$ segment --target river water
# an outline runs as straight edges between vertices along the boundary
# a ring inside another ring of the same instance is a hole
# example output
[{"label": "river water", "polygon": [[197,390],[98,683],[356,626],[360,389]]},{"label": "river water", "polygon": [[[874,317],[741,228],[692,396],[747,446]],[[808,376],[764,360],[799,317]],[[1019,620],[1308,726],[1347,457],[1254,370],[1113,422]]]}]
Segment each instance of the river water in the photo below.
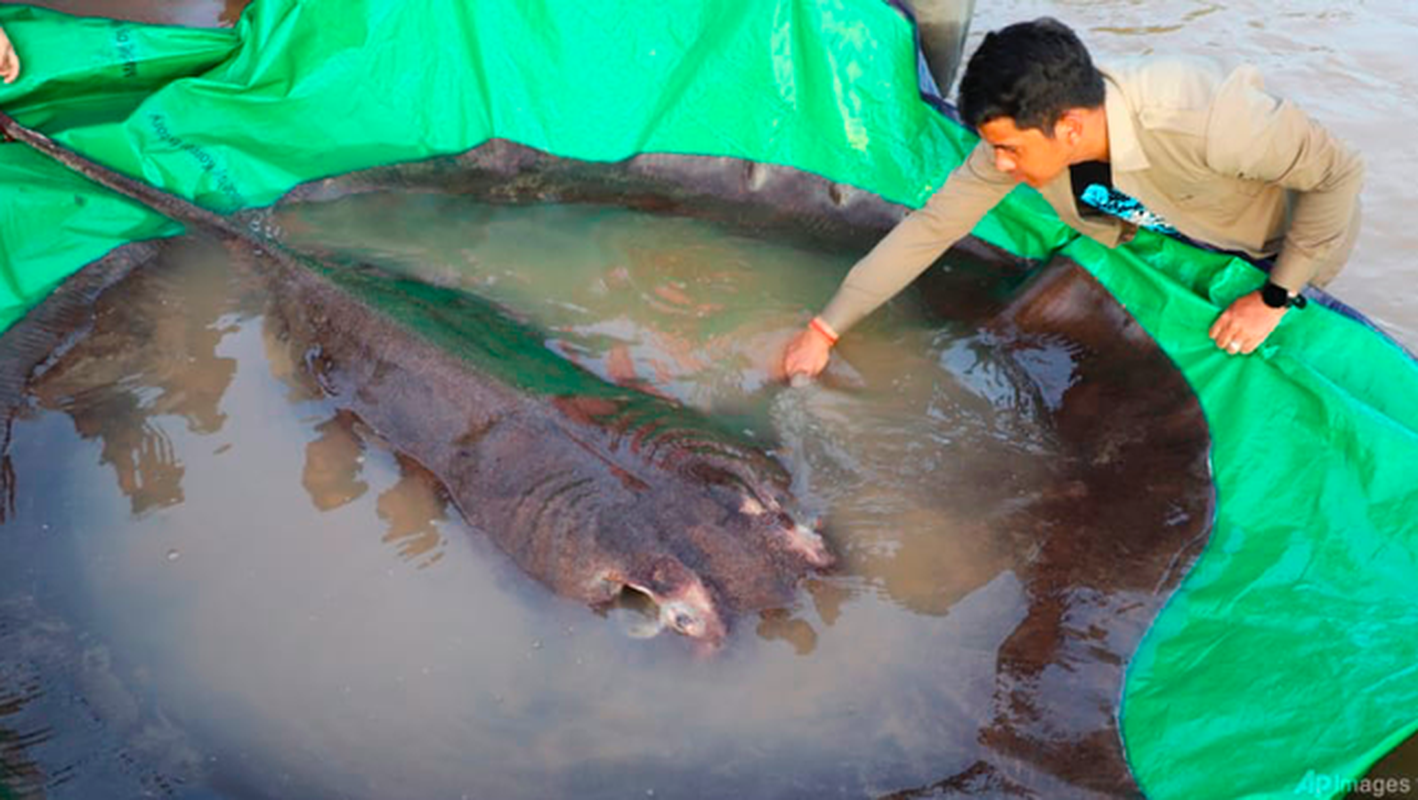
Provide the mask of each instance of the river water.
[{"label": "river water", "polygon": [[[467,527],[425,473],[318,394],[264,312],[264,290],[241,279],[220,247],[182,242],[99,301],[95,329],[33,383],[34,408],[12,428],[14,510],[4,524],[8,557],[0,565],[0,664],[14,705],[7,721],[28,744],[8,767],[57,797],[130,796],[149,791],[185,796],[281,797],[856,796],[920,787],[986,759],[980,732],[995,723],[992,698],[1000,650],[1031,604],[1017,571],[1036,558],[1037,538],[1018,511],[1053,487],[1058,454],[1035,390],[985,332],[891,313],[853,349],[862,368],[841,377],[866,389],[783,389],[771,383],[764,358],[801,324],[799,291],[826,292],[852,260],[727,234],[701,222],[589,207],[488,207],[458,197],[369,195],[281,213],[273,222],[295,242],[314,243],[433,282],[477,288],[552,333],[551,345],[611,381],[644,387],[757,428],[795,473],[797,495],[828,518],[842,571],[810,582],[796,605],[742,621],[722,655],[704,660],[672,633],[645,640],[646,619],[630,606],[600,614],[552,595],[517,571],[484,535]],[[1125,655],[1100,642],[1093,657],[1108,665]]]},{"label": "river water", "polygon": [[[836,377],[872,390],[774,392],[767,358],[800,320],[803,293],[824,296],[851,260],[744,239],[690,221],[644,217],[613,209],[501,208],[427,195],[398,201],[354,198],[332,207],[287,211],[278,221],[294,239],[329,244],[422,278],[491,294],[553,332],[552,346],[597,373],[774,431],[809,503],[831,517],[846,564],[842,574],[809,583],[798,605],[742,624],[728,659],[696,661],[668,635],[647,640],[635,608],[599,614],[548,595],[462,522],[423,472],[314,393],[265,321],[262,290],[235,277],[220,249],[184,243],[104,302],[95,339],[37,385],[35,412],[15,424],[12,449],[19,499],[4,528],[11,557],[0,563],[0,714],[18,708],[47,726],[0,726],[0,751],[19,786],[47,787],[48,796],[363,797],[725,796],[856,796],[900,790],[968,772],[979,758],[1000,646],[1028,612],[1016,570],[1034,557],[1025,532],[994,524],[1049,485],[1055,451],[1032,394],[979,330],[941,328],[898,310],[860,335],[858,366]],[[978,4],[969,51],[985,29],[1048,13],[1074,25],[1100,60],[1154,51],[1195,53],[1258,63],[1273,89],[1290,96],[1366,155],[1365,227],[1351,265],[1329,288],[1412,348],[1418,347],[1418,306],[1410,296],[1418,234],[1402,219],[1418,154],[1403,134],[1418,124],[1418,11],[1404,3],[1028,2]],[[243,3],[53,2],[52,8],[184,24],[229,24]],[[1049,797],[1079,793],[1035,775]]]}]

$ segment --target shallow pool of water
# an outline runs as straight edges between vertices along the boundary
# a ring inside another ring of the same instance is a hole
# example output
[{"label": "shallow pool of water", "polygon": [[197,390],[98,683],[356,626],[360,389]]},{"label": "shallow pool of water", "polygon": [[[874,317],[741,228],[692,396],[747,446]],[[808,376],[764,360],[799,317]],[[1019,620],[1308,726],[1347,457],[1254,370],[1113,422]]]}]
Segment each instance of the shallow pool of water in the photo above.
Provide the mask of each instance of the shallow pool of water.
[{"label": "shallow pool of water", "polygon": [[[802,323],[804,294],[827,294],[856,255],[799,251],[723,232],[705,223],[596,208],[482,206],[461,198],[366,196],[283,212],[276,221],[292,240],[494,297],[549,332],[548,344],[609,380],[658,392],[754,428],[793,472],[798,497],[824,519],[843,568],[806,584],[793,606],[738,621],[726,648],[707,658],[670,633],[642,639],[644,620],[632,607],[599,612],[554,596],[518,571],[485,535],[467,528],[426,473],[318,393],[265,314],[265,291],[232,267],[223,249],[197,241],[178,243],[101,300],[93,330],[33,382],[31,407],[13,427],[9,486],[16,500],[2,527],[7,557],[0,565],[0,728],[13,743],[6,768],[50,797],[132,796],[147,791],[182,797],[866,796],[923,785],[997,759],[981,741],[997,720],[1000,648],[1028,615],[1031,599],[1017,572],[1038,556],[1031,504],[1055,491],[1056,448],[1046,422],[1049,397],[1019,360],[1068,362],[1067,347],[996,348],[990,331],[918,319],[906,303],[864,329],[835,382],[788,390],[772,381],[766,356]],[[1097,710],[1073,718],[1082,729],[1059,736],[1096,734]],[[1110,664],[1126,657],[1102,640],[1091,657]],[[1123,590],[1090,602],[1127,606]],[[1045,771],[1031,785],[1054,785]]]}]

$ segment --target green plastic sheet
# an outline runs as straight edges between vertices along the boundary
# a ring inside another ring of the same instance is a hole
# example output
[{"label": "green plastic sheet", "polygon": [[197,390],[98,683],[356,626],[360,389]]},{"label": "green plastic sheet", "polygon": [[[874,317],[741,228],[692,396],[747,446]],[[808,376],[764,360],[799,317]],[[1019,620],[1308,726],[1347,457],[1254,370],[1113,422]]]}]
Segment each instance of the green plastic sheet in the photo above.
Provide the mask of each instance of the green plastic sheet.
[{"label": "green plastic sheet", "polygon": [[[919,206],[975,141],[918,98],[911,26],[880,0],[672,0],[646,5],[613,0],[508,0],[429,5],[388,0],[257,0],[233,31],[202,31],[76,19],[21,6],[0,7],[0,19],[26,60],[24,77],[0,91],[0,107],[92,157],[223,212],[268,204],[298,182],[367,167],[461,152],[497,136],[570,158],[613,162],[645,151],[728,156],[792,166]],[[1122,730],[1131,767],[1147,794],[1156,798],[1331,797],[1414,729],[1418,703],[1418,410],[1418,365],[1400,348],[1362,323],[1318,306],[1291,313],[1257,356],[1228,358],[1205,335],[1211,321],[1229,301],[1259,284],[1262,275],[1248,264],[1147,233],[1114,252],[1073,235],[1035,193],[1021,189],[982,222],[975,234],[1028,258],[1068,255],[1091,271],[1159,343],[1196,390],[1211,426],[1218,508],[1211,542],[1132,658],[1122,699]],[[9,325],[68,275],[125,242],[176,233],[179,228],[11,144],[0,149],[0,325]]]}]

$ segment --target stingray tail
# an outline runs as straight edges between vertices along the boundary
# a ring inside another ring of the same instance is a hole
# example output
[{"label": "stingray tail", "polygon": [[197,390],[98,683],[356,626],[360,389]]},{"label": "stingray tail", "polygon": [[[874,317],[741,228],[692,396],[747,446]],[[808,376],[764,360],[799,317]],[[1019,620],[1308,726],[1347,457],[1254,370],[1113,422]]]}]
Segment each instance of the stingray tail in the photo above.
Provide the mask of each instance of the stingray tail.
[{"label": "stingray tail", "polygon": [[57,143],[46,135],[22,125],[6,113],[0,110],[0,128],[6,136],[22,143],[57,161],[84,176],[163,215],[185,224],[193,224],[221,234],[240,237],[248,233],[231,219],[203,208],[192,202],[140,180],[129,177]]}]

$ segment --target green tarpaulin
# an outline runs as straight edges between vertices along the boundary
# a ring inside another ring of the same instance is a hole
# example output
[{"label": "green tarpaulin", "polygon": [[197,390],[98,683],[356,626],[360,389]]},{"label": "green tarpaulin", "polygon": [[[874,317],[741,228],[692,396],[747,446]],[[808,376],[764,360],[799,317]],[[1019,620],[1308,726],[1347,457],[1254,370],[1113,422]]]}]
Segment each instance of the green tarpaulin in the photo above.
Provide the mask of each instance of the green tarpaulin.
[{"label": "green tarpaulin", "polygon": [[[920,205],[973,143],[973,137],[919,99],[912,29],[881,0],[673,0],[650,5],[603,0],[548,0],[422,4],[385,0],[258,0],[233,31],[200,31],[73,18],[21,6],[0,7],[0,21],[24,55],[24,77],[0,90],[0,107],[82,152],[222,212],[270,203],[297,182],[362,168],[464,151],[496,136],[578,160],[612,161],[647,152],[722,155],[797,167],[907,204]],[[1246,264],[1147,233],[1116,252],[1075,236],[1028,190],[1019,190],[981,224],[976,235],[1027,257],[1070,256],[1090,270],[1160,344],[1195,388],[1211,425],[1218,508],[1211,543],[1134,655],[1122,700],[1122,729],[1132,769],[1149,796],[1164,798],[1330,796],[1413,730],[1418,699],[1418,590],[1418,365],[1399,347],[1354,319],[1316,305],[1288,316],[1258,355],[1237,359],[1218,352],[1205,333],[1228,301],[1260,284],[1261,274]],[[71,273],[127,241],[177,233],[177,227],[11,143],[0,148],[0,324],[9,325]]]}]

